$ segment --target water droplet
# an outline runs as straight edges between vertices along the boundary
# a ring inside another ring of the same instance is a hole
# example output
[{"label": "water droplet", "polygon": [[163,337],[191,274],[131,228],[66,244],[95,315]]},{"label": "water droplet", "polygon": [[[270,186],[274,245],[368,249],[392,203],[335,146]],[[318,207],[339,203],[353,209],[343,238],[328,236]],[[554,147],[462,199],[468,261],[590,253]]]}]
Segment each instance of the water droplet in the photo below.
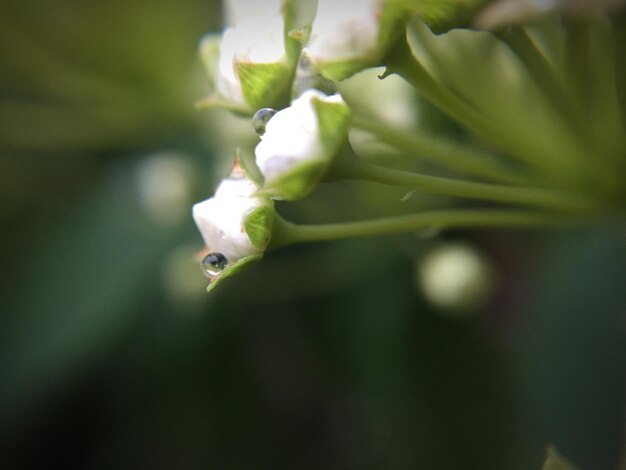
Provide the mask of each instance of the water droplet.
[{"label": "water droplet", "polygon": [[277,110],[270,108],[260,108],[254,115],[252,119],[252,123],[254,131],[257,135],[262,136],[265,132],[266,126],[269,121],[277,112]]},{"label": "water droplet", "polygon": [[226,257],[220,253],[209,253],[203,260],[201,264],[204,271],[209,277],[212,277],[220,274],[224,269],[228,261]]}]

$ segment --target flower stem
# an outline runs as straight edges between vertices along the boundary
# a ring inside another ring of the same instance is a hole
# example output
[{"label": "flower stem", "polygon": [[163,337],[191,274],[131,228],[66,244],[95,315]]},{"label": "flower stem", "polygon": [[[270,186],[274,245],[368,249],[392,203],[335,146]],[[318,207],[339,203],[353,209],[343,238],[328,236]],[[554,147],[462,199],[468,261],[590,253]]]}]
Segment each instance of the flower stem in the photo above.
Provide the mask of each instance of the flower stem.
[{"label": "flower stem", "polygon": [[596,72],[589,69],[591,48],[591,21],[583,19],[564,18],[565,30],[565,73],[568,78],[567,83],[569,86],[570,98],[578,107],[578,112],[583,116],[588,113],[590,104],[589,102],[590,92],[592,88],[591,74]]},{"label": "flower stem", "polygon": [[345,158],[338,165],[337,174],[346,179],[355,179],[371,181],[388,185],[414,189],[441,194],[498,202],[537,206],[569,212],[587,212],[595,207],[594,201],[576,195],[538,188],[499,185],[432,176],[384,167],[360,160],[356,158]]},{"label": "flower stem", "polygon": [[543,92],[544,96],[563,119],[567,121],[575,133],[579,133],[584,130],[584,125],[576,113],[576,109],[568,99],[567,93],[564,89],[554,66],[539,49],[530,36],[525,27],[514,28],[502,38],[523,63],[535,82]]},{"label": "flower stem", "polygon": [[436,106],[451,117],[480,135],[494,135],[492,127],[482,115],[449,90],[437,82],[435,78],[416,60],[407,42],[403,39],[392,49],[392,53],[387,57],[384,64],[388,68],[383,77],[392,73],[396,73],[406,81],[411,84]]},{"label": "flower stem", "polygon": [[298,225],[277,216],[273,230],[273,236],[269,248],[276,248],[291,244],[327,240],[333,240],[356,237],[400,233],[423,229],[437,228],[436,229],[470,227],[514,228],[557,227],[567,223],[567,220],[548,214],[535,213],[526,211],[502,210],[442,210],[355,222],[311,225]]},{"label": "flower stem", "polygon": [[490,154],[466,148],[422,131],[412,130],[401,131],[383,122],[379,119],[371,118],[373,114],[356,113],[352,122],[354,127],[370,133],[375,136],[382,142],[410,153],[414,153],[439,165],[455,171],[459,171],[482,178],[503,183],[514,183],[518,184],[528,182],[529,178],[501,164]]},{"label": "flower stem", "polygon": [[569,146],[570,153],[565,152],[561,147],[562,143],[573,142],[577,136],[567,132],[567,138],[560,136],[561,143],[555,142],[544,149],[540,140],[528,138],[528,133],[519,132],[518,126],[509,121],[496,119],[487,110],[477,106],[456,93],[434,77],[415,57],[406,39],[402,38],[383,62],[387,67],[386,76],[394,72],[411,84],[431,102],[470,131],[494,145],[511,157],[528,165],[542,176],[550,180],[563,182],[567,184],[577,184],[583,175],[595,175],[597,168],[588,165],[581,148],[573,144]]}]

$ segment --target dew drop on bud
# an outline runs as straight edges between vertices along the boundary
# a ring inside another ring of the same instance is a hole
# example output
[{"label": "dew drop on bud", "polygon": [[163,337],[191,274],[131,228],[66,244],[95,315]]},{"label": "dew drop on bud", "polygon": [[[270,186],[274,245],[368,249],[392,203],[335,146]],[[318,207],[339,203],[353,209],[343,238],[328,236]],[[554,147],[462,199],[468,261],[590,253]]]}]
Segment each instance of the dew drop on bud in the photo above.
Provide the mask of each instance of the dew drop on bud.
[{"label": "dew drop on bud", "polygon": [[215,276],[221,273],[224,269],[227,263],[227,258],[220,253],[210,253],[203,259],[201,264],[204,272],[210,277]]},{"label": "dew drop on bud", "polygon": [[257,135],[262,136],[265,132],[266,126],[269,121],[277,112],[277,110],[270,108],[261,108],[253,115],[252,122],[253,127],[254,131]]}]

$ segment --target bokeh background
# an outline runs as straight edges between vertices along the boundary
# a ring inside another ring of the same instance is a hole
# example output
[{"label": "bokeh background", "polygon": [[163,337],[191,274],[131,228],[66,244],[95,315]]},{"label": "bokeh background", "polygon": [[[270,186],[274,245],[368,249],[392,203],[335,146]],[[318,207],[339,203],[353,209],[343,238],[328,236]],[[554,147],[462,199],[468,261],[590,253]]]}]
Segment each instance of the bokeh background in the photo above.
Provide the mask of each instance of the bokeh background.
[{"label": "bokeh background", "polygon": [[[0,231],[2,251],[0,301],[0,467],[7,468],[208,468],[342,468],[539,469],[549,442],[583,469],[625,468],[626,274],[624,228],[611,224],[572,231],[455,231],[315,244],[270,252],[262,262],[208,296],[194,256],[202,244],[189,215],[191,204],[208,196],[231,164],[221,138],[229,117],[197,110],[193,103],[208,91],[196,47],[204,32],[220,30],[222,15],[218,0],[153,0],[90,2],[75,0],[4,0],[0,5]],[[471,247],[491,267],[493,292],[478,308],[449,312],[427,301],[418,287],[420,260],[432,249],[457,241]],[[306,202],[278,206],[292,220],[314,222],[360,218],[373,208],[383,212],[403,195],[374,186],[325,184]],[[457,135],[459,130],[439,116],[431,121]]]}]

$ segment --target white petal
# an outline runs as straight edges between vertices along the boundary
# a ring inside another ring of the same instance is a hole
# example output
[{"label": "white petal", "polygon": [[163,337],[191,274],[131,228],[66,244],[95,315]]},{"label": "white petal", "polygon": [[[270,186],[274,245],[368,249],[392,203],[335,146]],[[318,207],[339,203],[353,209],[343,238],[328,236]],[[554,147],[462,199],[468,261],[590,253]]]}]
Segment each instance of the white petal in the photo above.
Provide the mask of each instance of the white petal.
[{"label": "white petal", "polygon": [[224,199],[212,198],[193,205],[193,218],[210,252],[222,253],[230,262],[255,253],[259,251],[252,245],[248,236],[244,230],[243,225],[245,218],[257,205],[245,198],[230,198]]},{"label": "white petal", "polygon": [[222,180],[215,193],[215,197],[249,197],[258,191],[257,185],[249,179],[244,176],[240,177],[230,177]]},{"label": "white petal", "polygon": [[227,22],[231,25],[236,25],[247,18],[257,18],[267,16],[282,16],[284,0],[227,0],[225,6]]},{"label": "white petal", "polygon": [[237,37],[237,33],[234,28],[230,28],[224,31],[220,49],[216,82],[217,91],[221,96],[238,104],[245,105],[245,101],[242,94],[240,82],[235,72],[235,60],[237,52],[238,41]]}]

